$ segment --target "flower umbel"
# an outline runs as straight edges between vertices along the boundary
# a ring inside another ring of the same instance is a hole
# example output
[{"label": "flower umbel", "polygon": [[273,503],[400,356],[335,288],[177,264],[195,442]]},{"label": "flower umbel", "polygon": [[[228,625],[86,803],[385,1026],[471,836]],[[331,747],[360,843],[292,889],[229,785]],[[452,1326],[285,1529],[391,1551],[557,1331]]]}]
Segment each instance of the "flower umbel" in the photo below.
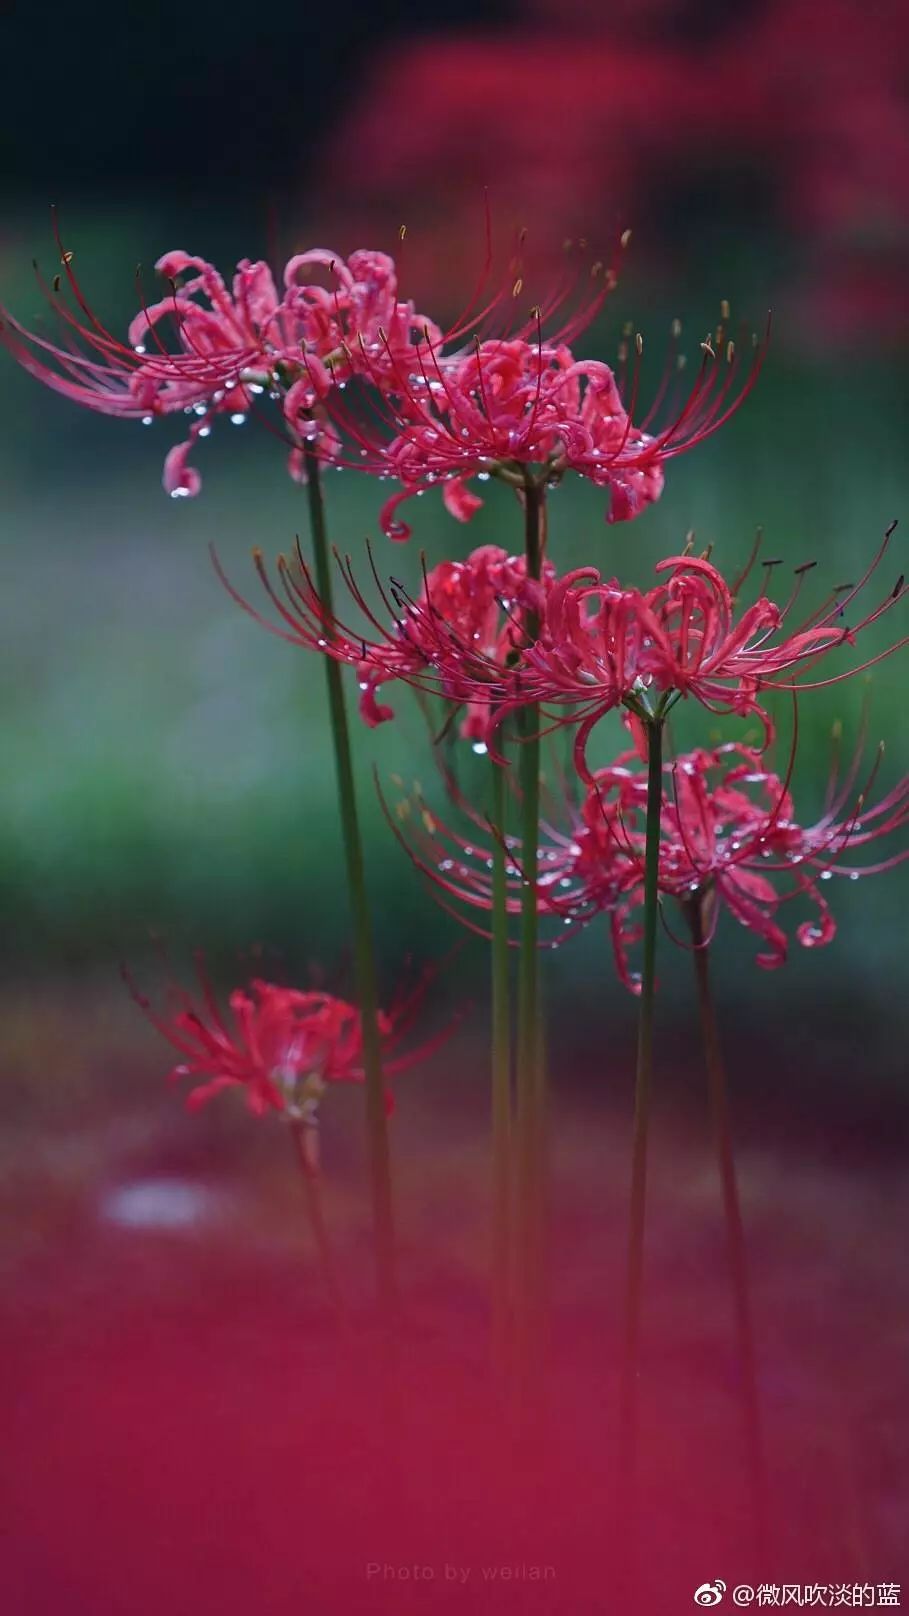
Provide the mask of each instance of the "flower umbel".
[{"label": "flower umbel", "polygon": [[[229,994],[227,1014],[221,1009],[200,962],[198,997],[173,984],[171,1007],[158,1012],[124,969],[124,977],[136,1002],[181,1057],[169,1076],[173,1079],[193,1079],[186,1103],[194,1111],[226,1089],[241,1088],[251,1114],[261,1116],[274,1109],[291,1120],[315,1126],[318,1102],[328,1085],[364,1082],[362,1027],[359,1010],[346,1001],[321,991],[301,991],[256,979]],[[404,1052],[396,1053],[413,1025],[429,980],[425,973],[415,986],[403,991],[387,1012],[380,1012],[379,1024],[383,1047],[383,1071],[386,1077],[399,1073],[432,1052],[449,1033]],[[388,1113],[394,1108],[390,1089],[385,1092]]]},{"label": "flower umbel", "polygon": [[[617,367],[575,356],[570,344],[590,325],[617,281],[616,268],[599,261],[553,279],[542,303],[523,313],[522,241],[497,289],[485,295],[492,266],[491,245],[474,294],[459,318],[445,331],[400,295],[395,261],[382,251],[358,250],[346,258],[320,247],[292,256],[278,281],[266,262],[241,259],[230,287],[210,261],[180,250],[164,253],[155,266],[170,286],[165,297],[143,304],[122,342],[105,327],[84,294],[54,222],[62,272],[40,286],[60,331],[49,337],[0,310],[0,338],[22,366],[48,386],[92,410],[144,421],[181,412],[191,418],[190,435],[167,452],[163,485],[173,497],[197,495],[202,481],[189,457],[222,416],[239,426],[253,413],[290,447],[289,474],[306,479],[304,447],[324,461],[399,480],[403,488],[384,505],[380,520],[387,535],[404,540],[410,530],[397,514],[401,502],[439,482],[448,511],[467,522],[481,502],[466,479],[495,477],[513,485],[554,483],[573,470],[610,492],[609,521],[630,519],[661,495],[665,463],[719,429],[746,397],[760,372],[768,340],[755,338],[749,364],[742,366],[743,343],[729,337],[727,306],[716,329],[701,345],[701,363],[692,386],[683,386],[678,321],[674,325],[664,373],[649,409],[638,419],[642,337],[622,337]],[[341,395],[351,379],[360,381],[360,407],[348,408]]]},{"label": "flower umbel", "polygon": [[[174,497],[198,494],[202,478],[188,460],[199,439],[208,437],[219,416],[239,427],[252,412],[291,447],[290,473],[301,477],[300,428],[309,434],[318,402],[360,368],[379,376],[408,347],[414,330],[441,338],[433,322],[399,299],[395,264],[387,254],[360,249],[347,259],[321,247],[294,255],[286,264],[279,288],[267,262],[240,260],[230,288],[211,262],[180,250],[163,254],[154,267],[169,284],[168,296],[147,304],[137,277],[142,307],[130,323],[125,343],[107,329],[90,306],[73,269],[73,252],[66,250],[54,223],[62,270],[49,286],[39,274],[39,284],[60,330],[56,339],[28,329],[0,308],[0,339],[24,368],[55,391],[94,411],[150,423],[158,416],[182,413],[193,418],[188,439],[171,449],[165,459],[164,486]],[[336,439],[330,429],[321,434],[321,452],[330,459]],[[281,412],[275,420],[263,406],[277,401]]]},{"label": "flower umbel", "polygon": [[[703,904],[706,940],[711,940],[723,907],[762,941],[757,964],[771,970],[785,964],[789,941],[781,923],[786,903],[798,898],[813,906],[814,916],[798,923],[794,937],[805,948],[827,945],[836,935],[835,921],[821,887],[836,877],[853,880],[893,868],[908,855],[898,851],[866,864],[855,859],[856,851],[893,834],[909,822],[909,776],[875,802],[871,796],[883,748],[860,788],[861,742],[844,772],[839,767],[839,729],[823,815],[807,827],[797,820],[789,783],[795,748],[786,777],[769,770],[762,751],[735,743],[686,753],[664,767],[666,786],[661,816],[659,891],[683,905]],[[579,809],[565,799],[544,823],[535,875],[525,867],[519,837],[507,837],[508,913],[518,914],[525,882],[534,878],[541,920],[550,923],[544,942],[555,947],[600,914],[609,915],[618,974],[634,992],[640,986],[629,965],[629,951],[641,934],[636,919],[643,897],[647,776],[638,753],[629,750],[596,774]],[[487,931],[469,916],[491,909],[493,830],[446,775],[450,797],[473,825],[466,834],[429,807],[419,793],[384,811],[399,841],[450,910],[472,930]],[[551,822],[555,816],[568,823],[564,830]]]},{"label": "flower umbel", "polygon": [[[713,341],[702,344],[702,361],[692,387],[681,392],[677,325],[674,329],[665,372],[649,410],[636,422],[643,338],[635,337],[633,363],[628,361],[628,343],[623,343],[618,371],[601,361],[577,359],[561,333],[552,338],[544,336],[543,309],[532,310],[529,331],[476,338],[471,348],[447,352],[428,330],[415,342],[405,370],[403,358],[372,375],[375,421],[362,421],[333,394],[325,406],[340,435],[351,443],[351,463],[375,474],[398,479],[404,486],[384,506],[380,524],[390,537],[405,541],[411,531],[398,515],[400,503],[441,483],[445,505],[459,520],[468,521],[482,502],[465,481],[495,477],[520,488],[531,474],[542,483],[555,483],[572,470],[610,492],[609,521],[634,518],[662,493],[665,462],[707,438],[731,417],[755,384],[766,352],[767,339],[755,343],[752,360],[743,375],[739,349],[721,324]],[[589,312],[572,324],[573,335],[594,316]]]},{"label": "flower umbel", "polygon": [[[566,574],[548,589],[540,635],[527,650],[519,688],[499,704],[496,722],[500,724],[519,706],[532,700],[556,710],[560,722],[578,726],[574,761],[582,780],[591,781],[586,749],[592,731],[606,713],[621,704],[640,717],[648,717],[653,694],[670,697],[662,709],[667,713],[678,699],[691,696],[712,712],[759,717],[769,740],[773,727],[760,697],[770,689],[798,690],[811,687],[806,676],[823,656],[840,646],[854,644],[858,635],[880,619],[905,593],[904,579],[858,621],[850,624],[845,616],[883,560],[896,524],[892,523],[866,572],[856,585],[838,586],[794,628],[789,621],[813,563],[797,568],[790,596],[781,607],[765,595],[775,562],[764,562],[765,580],[756,600],[739,613],[737,599],[757,556],[757,544],[743,573],[730,586],[708,558],[685,554],[660,561],[655,569],[661,580],[652,590],[624,589],[591,566]],[[884,651],[823,681],[832,684],[864,670],[906,643],[902,639]]]},{"label": "flower umbel", "polygon": [[[696,749],[666,766],[667,788],[662,810],[659,874],[660,892],[684,905],[699,902],[706,919],[705,941],[712,939],[723,906],[763,943],[756,963],[772,970],[785,964],[789,941],[781,923],[784,904],[799,898],[813,906],[814,916],[797,924],[795,939],[807,949],[832,942],[836,923],[820,886],[837,876],[850,879],[892,868],[907,855],[899,851],[873,863],[856,863],[855,851],[896,831],[909,820],[909,776],[873,804],[869,799],[883,749],[856,794],[862,751],[858,747],[842,781],[836,764],[831,772],[825,811],[813,825],[798,822],[788,781],[768,768],[762,751],[732,743],[710,750]],[[598,771],[581,811],[573,889],[565,894],[570,912],[609,908],[618,972],[627,985],[635,986],[628,964],[628,950],[639,934],[633,917],[642,897],[646,779],[635,754],[626,754],[608,769]],[[614,900],[616,861],[634,873],[617,904]]]}]

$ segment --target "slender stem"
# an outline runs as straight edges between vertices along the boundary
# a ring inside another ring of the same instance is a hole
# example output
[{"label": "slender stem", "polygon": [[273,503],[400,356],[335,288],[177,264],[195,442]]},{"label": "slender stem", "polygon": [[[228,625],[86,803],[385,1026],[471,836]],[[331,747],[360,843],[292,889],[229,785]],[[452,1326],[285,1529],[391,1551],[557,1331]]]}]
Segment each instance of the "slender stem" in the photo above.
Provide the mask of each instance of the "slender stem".
[{"label": "slender stem", "polygon": [[629,1229],[619,1421],[619,1483],[631,1538],[634,1532],[638,1434],[638,1390],[648,1143],[651,1089],[660,834],[662,798],[662,717],[650,718],[645,725],[648,747],[648,786],[646,820],[643,953],[635,1089]]},{"label": "slender stem", "polygon": [[[352,761],[349,730],[340,664],[329,655],[324,660],[337,779],[340,814],[353,928],[355,980],[361,1016],[377,1292],[380,1310],[390,1319],[397,1310],[396,1256],[390,1162],[378,1014],[377,974]],[[328,618],[332,612],[332,575],[326,532],[324,500],[318,458],[307,446],[304,450],[310,523],[317,584]]]},{"label": "slender stem", "polygon": [[293,1121],[290,1129],[301,1176],[309,1219],[318,1253],[324,1284],[340,1325],[346,1326],[346,1310],[336,1264],[322,1206],[320,1174],[307,1149],[306,1130],[301,1123]]},{"label": "slender stem", "polygon": [[705,939],[703,901],[700,896],[685,907],[695,946],[693,954],[700,1020],[708,1079],[714,1141],[721,1184],[740,1370],[743,1421],[754,1522],[757,1564],[761,1564],[768,1541],[769,1497],[758,1386],[756,1354],[745,1239],[734,1156],[727,1082],[710,982],[709,945]]},{"label": "slender stem", "polygon": [[510,1225],[511,1171],[510,1167],[511,1135],[509,961],[505,835],[506,829],[506,780],[503,766],[492,764],[493,875],[492,926],[492,1082],[493,1215],[492,1334],[493,1362],[504,1369],[507,1354],[511,1299]]},{"label": "slender stem", "polygon": [[[518,1228],[516,1313],[520,1364],[527,1371],[538,1346],[540,1275],[540,1134],[538,1068],[538,903],[536,886],[539,836],[539,772],[540,764],[539,709],[534,703],[521,712],[520,772],[522,847],[525,882],[522,891],[520,948],[518,969],[517,1110],[517,1222]],[[525,556],[528,579],[539,580],[541,569],[545,489],[528,478],[524,491],[525,517]],[[540,630],[536,616],[528,613],[527,638],[534,640]]]}]

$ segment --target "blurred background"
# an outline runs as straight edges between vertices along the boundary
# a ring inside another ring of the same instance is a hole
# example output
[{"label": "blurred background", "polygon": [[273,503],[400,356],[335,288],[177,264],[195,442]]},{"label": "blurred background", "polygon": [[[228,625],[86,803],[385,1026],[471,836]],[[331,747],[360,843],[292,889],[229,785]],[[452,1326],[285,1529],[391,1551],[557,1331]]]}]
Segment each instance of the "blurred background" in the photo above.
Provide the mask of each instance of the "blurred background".
[{"label": "blurred background", "polygon": [[[559,565],[589,561],[640,585],[691,530],[734,573],[761,524],[769,555],[817,563],[815,593],[860,575],[892,517],[908,520],[905,381],[909,335],[909,21],[898,0],[560,0],[360,6],[258,19],[202,2],[169,20],[100,1],[50,32],[41,11],[3,8],[0,298],[27,325],[42,315],[31,261],[55,272],[49,205],[56,202],[85,294],[114,332],[135,312],[134,268],[177,246],[230,269],[241,256],[281,258],[307,245],[395,250],[405,222],[407,294],[442,319],[468,301],[483,254],[483,187],[501,240],[526,225],[541,288],[567,237],[605,253],[623,227],[634,231],[618,289],[583,347],[610,359],[626,319],[644,332],[654,385],[671,319],[680,315],[692,350],[725,299],[757,328],[774,307],[774,345],[757,391],[718,437],[670,466],[664,498],[633,524],[609,528],[596,490],[567,482],[552,497],[551,548]],[[248,975],[254,945],[284,978],[350,991],[348,925],[320,665],[257,629],[218,585],[207,552],[213,542],[237,584],[256,593],[249,549],[285,550],[303,521],[302,501],[269,434],[222,425],[195,456],[205,484],[198,501],[167,500],[160,467],[179,427],[142,428],[89,415],[41,388],[6,358],[0,400],[3,506],[0,1031],[3,1197],[12,1216],[3,1243],[24,1482],[17,1507],[21,1609],[66,1592],[74,1611],[98,1596],[77,1520],[36,1583],[28,1542],[61,1455],[34,1426],[61,1363],[85,1362],[55,1423],[103,1386],[112,1332],[136,1321],[137,1377],[149,1373],[142,1319],[172,1324],[175,1380],[186,1372],[185,1319],[216,1319],[220,1339],[247,1338],[225,1296],[252,1294],[280,1313],[311,1261],[278,1128],[254,1127],[230,1105],[190,1120],[163,1081],[167,1054],[121,987],[122,958],[151,986],[161,977],[149,932],[162,936],[179,974],[199,947],[225,987]],[[894,1576],[905,1491],[898,1461],[909,1314],[898,1240],[905,1209],[905,874],[831,885],[839,936],[828,950],[793,949],[786,970],[771,977],[754,967],[755,942],[725,917],[715,953],[760,1321],[769,1355],[764,1387],[779,1458],[831,1558]],[[564,1319],[584,1320],[587,1295],[608,1340],[619,1283],[635,1006],[616,980],[603,926],[544,959],[553,1053],[555,1181],[567,1230],[557,1267]],[[411,1285],[422,1305],[481,1320],[485,1237],[485,952],[472,940],[426,1003],[428,1030],[470,998],[474,1010],[429,1068],[402,1080],[395,1134]],[[721,1276],[722,1248],[687,956],[663,940],[658,1040],[658,1142],[653,1184],[654,1316],[671,1320],[658,1348],[707,1398],[718,1451],[726,1452],[732,1420],[726,1299],[697,1302]],[[374,798],[372,766],[438,794],[423,717],[402,691],[395,725],[355,734],[385,996],[408,961],[443,957],[458,937],[392,841]],[[469,529],[454,524],[431,496],[414,506],[412,545],[379,561],[415,584],[420,564],[488,542],[520,546],[520,512],[496,488]],[[859,679],[804,699],[794,787],[801,819],[821,809],[834,720],[857,740],[868,687]],[[330,1200],[357,1286],[366,1233],[358,1101],[346,1095],[325,1116]],[[870,685],[869,752],[883,738],[882,791],[907,767],[904,661],[879,666]],[[379,487],[346,470],[328,478],[331,536],[346,549],[378,534]],[[902,569],[900,534],[868,600],[884,596]],[[462,780],[482,803],[485,766],[467,755]],[[901,629],[895,612],[865,641],[870,656]],[[813,1500],[808,1472],[839,1477]],[[678,745],[705,734],[686,712]]]}]

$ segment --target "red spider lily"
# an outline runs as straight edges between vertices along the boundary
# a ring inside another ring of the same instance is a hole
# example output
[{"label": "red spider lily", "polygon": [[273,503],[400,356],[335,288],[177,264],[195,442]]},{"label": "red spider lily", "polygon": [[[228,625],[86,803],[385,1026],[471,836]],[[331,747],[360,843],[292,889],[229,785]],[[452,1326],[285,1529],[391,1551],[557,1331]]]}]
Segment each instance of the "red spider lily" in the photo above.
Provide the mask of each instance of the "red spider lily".
[{"label": "red spider lily", "polygon": [[[291,444],[290,474],[300,477],[302,466],[298,425],[337,382],[340,387],[361,362],[377,373],[408,349],[414,329],[441,337],[436,328],[410,304],[399,302],[395,262],[383,253],[361,250],[346,259],[321,247],[293,256],[285,267],[280,296],[268,264],[241,259],[230,289],[210,262],[178,250],[164,254],[155,267],[171,284],[168,296],[142,308],[130,324],[125,343],[108,331],[92,310],[72,269],[72,252],[64,251],[58,232],[62,271],[50,286],[38,279],[61,330],[57,341],[29,329],[0,309],[0,339],[24,368],[54,390],[95,411],[151,423],[155,416],[181,412],[194,417],[189,439],[173,448],[165,459],[164,486],[174,497],[197,495],[202,479],[187,460],[198,439],[209,436],[215,416],[225,415],[236,425],[242,424],[263,395],[282,403],[286,420],[274,430]],[[335,437],[326,431],[321,451],[329,457]],[[176,347],[168,346],[161,333],[170,325]],[[330,288],[311,278],[328,273]]]},{"label": "red spider lily", "polygon": [[426,574],[420,594],[412,599],[395,580],[385,590],[373,570],[385,615],[384,622],[369,605],[356,582],[349,557],[340,560],[342,574],[372,638],[364,637],[326,607],[299,548],[292,564],[280,556],[275,584],[259,551],[254,552],[255,565],[279,621],[264,617],[234,588],[215,557],[215,568],[231,595],[255,620],[289,642],[314,649],[358,669],[361,717],[371,727],[394,717],[393,709],[377,700],[382,685],[398,680],[468,707],[460,732],[484,752],[495,716],[495,701],[505,699],[519,681],[527,642],[526,619],[544,615],[546,596],[556,577],[553,565],[544,561],[540,581],[527,578],[526,561],[494,545],[476,548],[464,561],[444,561]]},{"label": "red spider lily", "polygon": [[[861,758],[860,746],[841,784],[832,772],[824,814],[814,825],[802,826],[796,821],[788,781],[769,771],[760,751],[730,743],[711,751],[697,750],[666,766],[670,784],[661,815],[660,890],[685,904],[699,903],[707,918],[707,941],[712,939],[722,905],[764,944],[756,962],[765,969],[777,969],[787,961],[788,937],[780,922],[782,904],[794,898],[806,899],[816,914],[796,927],[796,940],[805,948],[827,945],[836,935],[836,923],[818,884],[839,876],[853,879],[892,868],[908,855],[903,850],[872,864],[855,864],[854,850],[902,828],[909,820],[909,776],[871,807],[865,805],[878,767],[877,761],[857,799],[854,794]],[[634,888],[610,912],[618,971],[624,982],[637,986],[628,969],[628,948],[640,935],[632,915],[643,900],[646,783],[643,773],[617,781],[610,770],[599,772],[582,814],[594,844],[605,851],[607,870],[614,856],[616,828],[602,809],[612,800],[626,855],[637,863],[638,878]]]},{"label": "red spider lily", "polygon": [[[223,1013],[200,964],[198,1001],[176,984],[171,990],[175,1005],[169,1013],[158,1013],[124,971],[129,989],[154,1026],[181,1055],[170,1077],[201,1079],[188,1093],[187,1107],[197,1109],[225,1089],[241,1087],[250,1111],[258,1117],[273,1109],[309,1126],[316,1125],[318,1100],[331,1083],[361,1083],[365,1080],[361,1020],[357,1007],[321,991],[301,991],[254,979],[247,987],[235,989],[228,998],[229,1016]],[[433,1039],[400,1055],[394,1052],[412,1028],[431,973],[425,973],[416,986],[403,991],[388,1011],[378,1014],[386,1079],[429,1056],[450,1034],[450,1027]],[[385,1092],[388,1113],[394,1108],[390,1089]]]},{"label": "red spider lily", "polygon": [[[823,815],[807,828],[796,821],[788,781],[769,770],[760,750],[732,743],[710,750],[696,750],[665,766],[667,787],[662,808],[659,891],[683,905],[703,904],[712,940],[721,905],[762,940],[758,964],[769,970],[785,964],[789,942],[779,920],[782,904],[799,896],[815,906],[814,918],[799,923],[795,936],[804,948],[825,945],[835,937],[835,922],[819,885],[838,876],[854,880],[892,868],[908,855],[899,851],[873,863],[856,864],[853,851],[901,829],[909,820],[909,776],[874,804],[867,805],[880,758],[856,796],[862,753],[861,743],[842,779],[835,757]],[[609,914],[618,974],[634,992],[639,985],[629,966],[629,949],[641,936],[634,916],[643,901],[647,775],[636,752],[626,752],[607,768],[598,771],[579,811],[568,804],[569,832],[544,824],[535,883],[541,917],[554,927],[544,940],[551,947],[600,914]],[[428,809],[422,799],[405,799],[393,816],[382,799],[390,825],[421,873],[448,899],[455,900],[454,914],[492,908],[494,833],[448,780],[452,796],[473,822],[476,834],[465,836]],[[522,891],[532,874],[523,867],[519,839],[506,838],[509,914],[520,912]],[[465,924],[486,936],[485,928],[467,917]]]},{"label": "red spider lily", "polygon": [[[400,503],[441,482],[446,508],[461,521],[469,521],[482,501],[464,485],[467,479],[496,477],[521,488],[529,475],[541,482],[557,482],[568,471],[575,471],[610,491],[609,521],[631,519],[662,494],[664,462],[700,443],[728,420],[754,386],[768,345],[757,341],[743,380],[738,349],[722,325],[702,346],[702,362],[692,387],[682,391],[675,346],[680,328],[676,325],[665,372],[651,407],[636,423],[642,338],[635,338],[633,364],[624,343],[619,374],[601,361],[576,360],[561,331],[556,340],[543,338],[544,309],[535,310],[536,335],[508,333],[476,342],[471,350],[447,354],[427,331],[409,356],[410,369],[400,360],[373,374],[379,429],[359,420],[332,395],[325,407],[337,430],[358,448],[361,469],[398,479],[404,487],[385,504],[379,520],[388,537],[405,541],[411,531],[398,515]],[[598,305],[594,302],[572,322],[572,330],[582,330]]]},{"label": "red spider lily", "polygon": [[[586,755],[591,733],[608,711],[621,706],[640,718],[650,716],[654,694],[673,702],[689,695],[712,712],[759,717],[769,740],[773,727],[760,699],[763,691],[805,689],[853,676],[899,648],[905,640],[823,681],[807,678],[819,659],[877,622],[905,593],[902,577],[883,600],[851,626],[844,616],[881,564],[896,524],[892,524],[864,575],[855,586],[839,586],[796,627],[788,627],[811,564],[798,568],[789,598],[781,608],[765,595],[775,562],[764,562],[765,580],[756,600],[737,614],[737,597],[757,559],[757,543],[746,567],[731,586],[705,557],[678,555],[656,565],[661,581],[651,590],[624,589],[594,568],[576,569],[559,578],[547,561],[539,585],[527,580],[525,563],[494,547],[481,547],[462,562],[445,562],[426,575],[420,596],[413,598],[394,580],[385,591],[373,569],[384,616],[370,606],[356,581],[349,556],[341,562],[343,576],[372,638],[368,638],[326,608],[299,550],[294,567],[280,558],[277,588],[256,551],[256,566],[280,621],[261,616],[218,571],[233,597],[258,621],[282,637],[358,667],[362,717],[372,726],[393,716],[392,709],[377,702],[379,687],[395,678],[468,707],[464,732],[503,763],[497,738],[505,722],[521,708],[538,703],[549,727],[577,726],[574,755],[577,772],[589,784],[592,778]],[[538,638],[529,642],[525,619],[533,614]]]},{"label": "red spider lily", "polygon": [[570,712],[558,722],[578,724],[574,761],[583,780],[591,780],[585,752],[591,732],[605,713],[622,703],[641,717],[649,715],[650,692],[673,694],[664,711],[679,698],[691,696],[714,713],[757,714],[770,738],[771,723],[758,697],[767,689],[802,689],[839,681],[867,668],[907,642],[902,640],[862,663],[824,680],[808,682],[805,676],[821,657],[839,645],[854,644],[858,634],[880,619],[905,592],[902,576],[887,597],[853,625],[845,622],[845,613],[868,583],[885,554],[896,523],[887,530],[878,552],[856,586],[839,586],[795,628],[788,624],[811,564],[796,569],[796,584],[782,608],[767,598],[765,592],[774,562],[765,563],[765,581],[758,598],[737,616],[737,596],[757,557],[757,544],[743,573],[730,587],[709,560],[687,554],[662,560],[655,569],[662,581],[649,591],[621,588],[614,580],[605,582],[596,568],[582,568],[565,575],[548,589],[540,635],[525,652],[520,689],[498,706],[495,723],[500,726],[515,708],[531,700]]}]

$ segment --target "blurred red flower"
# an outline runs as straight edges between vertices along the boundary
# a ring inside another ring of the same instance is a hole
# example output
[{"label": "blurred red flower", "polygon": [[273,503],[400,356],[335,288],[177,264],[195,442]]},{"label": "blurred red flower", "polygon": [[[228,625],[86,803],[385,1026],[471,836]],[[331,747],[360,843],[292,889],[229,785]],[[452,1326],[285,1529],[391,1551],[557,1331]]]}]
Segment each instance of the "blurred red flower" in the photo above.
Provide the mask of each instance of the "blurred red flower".
[{"label": "blurred red flower", "polygon": [[[707,29],[697,7],[680,0],[601,6],[594,0],[537,0],[521,26],[394,44],[380,60],[314,171],[331,174],[331,188],[317,204],[345,228],[364,229],[395,208],[415,226],[410,239],[419,269],[445,269],[455,289],[476,232],[477,197],[487,182],[544,238],[555,241],[594,225],[606,205],[640,228],[656,259],[669,231],[676,240],[679,222],[702,208],[704,196],[722,194],[727,213],[740,209],[743,226],[782,227],[797,245],[795,305],[807,326],[827,337],[908,334],[909,107],[903,66],[909,47],[909,11],[897,0],[769,0],[713,13]],[[878,303],[851,296],[884,274],[893,318],[882,321]],[[363,151],[370,152],[369,204],[363,203]]]},{"label": "blurred red flower", "polygon": [[[174,983],[170,989],[171,1006],[159,1013],[124,970],[131,993],[157,1030],[177,1051],[181,1059],[170,1074],[172,1079],[194,1079],[186,1104],[194,1111],[227,1088],[242,1089],[250,1112],[259,1117],[274,1109],[294,1121],[314,1126],[319,1099],[329,1084],[365,1082],[361,1018],[356,1006],[322,991],[301,991],[256,979],[229,994],[227,1015],[222,1011],[200,963],[198,998]],[[383,1049],[383,1074],[387,1078],[416,1063],[436,1048],[448,1033],[401,1054],[394,1053],[413,1026],[429,977],[425,974],[415,985],[402,992],[387,1012],[379,1011],[379,1027]],[[386,1107],[392,1109],[391,1090],[386,1090]]]}]

